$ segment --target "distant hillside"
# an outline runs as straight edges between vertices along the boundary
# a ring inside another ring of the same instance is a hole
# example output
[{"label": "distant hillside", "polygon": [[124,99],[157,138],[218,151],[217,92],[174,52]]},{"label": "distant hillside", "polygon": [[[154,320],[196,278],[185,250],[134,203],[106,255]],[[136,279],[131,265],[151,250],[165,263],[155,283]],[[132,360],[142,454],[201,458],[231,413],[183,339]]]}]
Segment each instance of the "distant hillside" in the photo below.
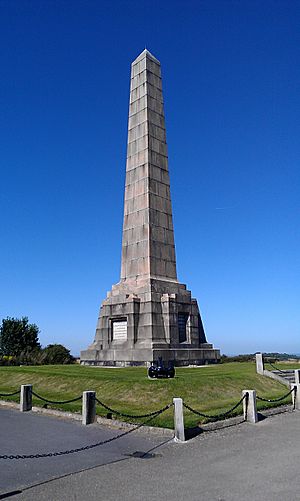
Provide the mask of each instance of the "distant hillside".
[{"label": "distant hillside", "polygon": [[279,360],[298,359],[300,359],[300,355],[299,354],[295,354],[279,353],[276,352],[272,353],[263,353],[264,357],[275,358],[273,359]]},{"label": "distant hillside", "polygon": [[[278,361],[295,360],[300,360],[300,354],[292,354],[273,352],[269,352],[267,353],[263,353],[264,358],[271,359],[274,361]],[[246,354],[232,355],[228,356],[226,355],[222,355],[221,360],[223,363],[230,362],[243,362],[248,361],[255,360],[255,353],[251,354]]]}]

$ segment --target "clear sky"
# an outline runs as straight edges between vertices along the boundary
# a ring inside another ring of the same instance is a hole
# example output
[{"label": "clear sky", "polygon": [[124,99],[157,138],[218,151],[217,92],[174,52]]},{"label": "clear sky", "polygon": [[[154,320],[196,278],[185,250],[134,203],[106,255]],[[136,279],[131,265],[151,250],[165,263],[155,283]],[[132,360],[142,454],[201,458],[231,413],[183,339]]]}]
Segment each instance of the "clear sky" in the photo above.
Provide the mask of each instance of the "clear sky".
[{"label": "clear sky", "polygon": [[113,284],[119,282],[126,151],[130,64],[146,46],[161,62],[162,67],[178,276],[198,300],[208,340],[226,354],[265,351],[300,352],[300,264],[299,260],[300,122],[300,1],[188,1],[0,0],[0,282],[0,317],[25,315],[41,329],[41,344],[62,343],[76,355],[93,341],[99,306]]}]

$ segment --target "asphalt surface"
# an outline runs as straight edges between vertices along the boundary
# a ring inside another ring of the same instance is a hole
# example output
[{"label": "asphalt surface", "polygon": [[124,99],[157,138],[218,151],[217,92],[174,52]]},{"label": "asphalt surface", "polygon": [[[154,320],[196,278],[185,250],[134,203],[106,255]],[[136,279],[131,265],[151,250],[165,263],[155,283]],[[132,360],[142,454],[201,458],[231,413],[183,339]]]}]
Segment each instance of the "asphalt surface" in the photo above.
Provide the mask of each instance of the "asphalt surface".
[{"label": "asphalt surface", "polygon": [[[134,501],[160,499],[176,501],[182,500],[237,501],[300,501],[299,457],[300,453],[300,411],[295,411],[269,417],[255,425],[245,423],[225,429],[212,432],[206,432],[183,444],[177,444],[162,436],[134,432],[105,445],[83,452],[53,458],[18,460],[0,460],[0,499],[13,498],[19,500],[111,500]],[[111,431],[97,425],[83,426],[78,422],[66,421],[29,413],[20,413],[15,410],[0,409],[1,454],[26,454],[59,450],[78,447],[117,435],[121,431]]]}]

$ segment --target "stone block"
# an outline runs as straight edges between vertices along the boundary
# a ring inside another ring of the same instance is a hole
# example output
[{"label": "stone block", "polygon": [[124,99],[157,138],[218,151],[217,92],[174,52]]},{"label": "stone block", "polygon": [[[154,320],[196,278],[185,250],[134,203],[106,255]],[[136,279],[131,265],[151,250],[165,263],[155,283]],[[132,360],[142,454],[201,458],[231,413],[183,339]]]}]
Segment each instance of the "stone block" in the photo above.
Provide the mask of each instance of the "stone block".
[{"label": "stone block", "polygon": [[[147,136],[143,136],[129,143],[128,142],[127,151],[127,157],[131,157],[138,154],[139,153],[144,152],[148,146],[148,140]],[[145,162],[145,159],[143,158],[142,164],[146,163]]]},{"label": "stone block", "polygon": [[[147,108],[149,112],[153,112],[159,116],[161,120],[159,120],[157,116],[153,121],[149,119],[149,124],[152,126],[156,126],[160,128],[165,132],[164,110],[164,105],[162,100],[159,101],[149,96],[147,98]],[[151,130],[150,128],[150,132],[151,134]],[[163,122],[160,121],[163,120]]]},{"label": "stone block", "polygon": [[150,186],[150,181],[155,180],[153,181],[157,181],[160,183],[162,179],[162,174],[163,172],[160,166],[156,166],[156,165],[150,163],[148,166],[149,184]]},{"label": "stone block", "polygon": [[[166,129],[162,127],[158,127],[158,126],[150,122],[148,122],[148,131],[149,135],[155,138],[164,143],[166,143]],[[160,109],[163,111],[163,108]]]},{"label": "stone block", "polygon": [[155,210],[162,212],[166,214],[172,215],[171,201],[158,195],[154,194],[150,192],[149,195],[149,206],[155,208]]},{"label": "stone block", "polygon": [[128,143],[145,136],[146,136],[147,139],[148,133],[148,122],[142,122],[128,131]]},{"label": "stone block", "polygon": [[[130,92],[130,103],[131,103],[139,99],[144,96],[146,96],[148,91],[149,85],[148,83],[144,83],[142,84],[141,84]],[[152,94],[151,94],[154,98],[156,95],[158,100],[159,98],[159,90],[153,87],[152,88]]]},{"label": "stone block", "polygon": [[142,109],[142,110],[130,116],[128,122],[128,128],[129,130],[139,125],[144,122],[148,119],[148,116],[147,109]]},{"label": "stone block", "polygon": [[[149,149],[151,152],[151,160],[153,157],[153,159],[157,158],[157,153],[166,157],[167,157],[168,152],[167,151],[167,144],[164,142],[152,136],[149,136],[148,141]],[[158,165],[157,161],[153,160],[154,164]]]},{"label": "stone block", "polygon": [[[162,154],[161,152],[154,151],[153,149],[149,149],[148,154],[149,163],[167,171],[168,169],[168,163],[167,154]],[[161,174],[161,179],[164,183],[163,174]],[[165,144],[165,152],[167,153],[167,147]],[[169,176],[167,176],[167,179],[169,179]]]},{"label": "stone block", "polygon": [[148,165],[147,163],[143,164],[135,165],[136,164],[138,159],[135,157],[130,157],[127,161],[127,165],[126,180],[125,185],[126,183],[126,187],[132,184],[133,183],[143,179],[145,179],[147,185],[148,181]]},{"label": "stone block", "polygon": [[131,75],[134,76],[140,72],[144,71],[146,68],[146,57],[135,60],[132,64],[131,69]]},{"label": "stone block", "polygon": [[[161,89],[156,87],[148,82],[144,85],[146,86],[145,93],[147,92],[147,96],[149,96],[156,100],[160,102],[163,102],[162,94],[162,90]],[[138,88],[142,88],[142,86]]]},{"label": "stone block", "polygon": [[148,58],[144,60],[146,60],[146,66],[147,70],[148,70],[159,77],[161,76],[161,68],[159,62],[156,62]]},{"label": "stone block", "polygon": [[143,193],[132,198],[126,199],[124,205],[124,214],[127,215],[133,213],[135,213],[139,211],[147,209],[149,203],[148,201],[149,197],[148,193]]},{"label": "stone block", "polygon": [[125,192],[125,200],[128,200],[139,196],[144,194],[148,192],[148,183],[146,178],[134,182],[126,187]]},{"label": "stone block", "polygon": [[153,123],[153,124],[162,128],[165,128],[165,120],[163,114],[160,113],[153,109],[147,108],[147,116],[149,123]]},{"label": "stone block", "polygon": [[147,77],[147,84],[149,84],[157,88],[162,92],[162,84],[161,77],[156,74],[155,73],[148,70],[147,71],[147,75],[146,73],[145,80]]},{"label": "stone block", "polygon": [[149,211],[149,218],[150,224],[156,226],[164,228],[168,228],[169,224],[168,215],[162,212],[160,212],[154,209],[155,208],[150,208]]},{"label": "stone block", "polygon": [[[146,69],[144,71],[140,72],[135,75],[132,76],[130,83],[130,92],[131,92],[141,85],[145,84],[148,76]],[[155,81],[153,78],[153,86]]]},{"label": "stone block", "polygon": [[163,183],[158,180],[151,178],[149,180],[149,192],[153,194],[161,197],[166,199],[170,199],[170,191],[167,185]]}]

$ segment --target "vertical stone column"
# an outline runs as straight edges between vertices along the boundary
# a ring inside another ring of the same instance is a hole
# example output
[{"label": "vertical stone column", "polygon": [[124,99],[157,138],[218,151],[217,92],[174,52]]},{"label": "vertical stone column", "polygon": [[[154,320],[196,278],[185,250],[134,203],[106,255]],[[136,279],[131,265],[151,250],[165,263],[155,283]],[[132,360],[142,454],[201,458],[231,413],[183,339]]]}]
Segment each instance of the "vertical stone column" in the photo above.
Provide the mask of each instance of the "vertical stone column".
[{"label": "vertical stone column", "polygon": [[263,375],[264,371],[264,362],[262,353],[257,353],[256,356],[256,369],[257,373]]},{"label": "vertical stone column", "polygon": [[95,399],[96,395],[95,391],[84,391],[83,393],[82,404],[82,424],[85,425],[91,424],[95,421],[96,415],[96,401]]},{"label": "vertical stone column", "polygon": [[300,385],[300,370],[295,370],[295,383],[296,385]]},{"label": "vertical stone column", "polygon": [[248,394],[248,398],[246,397],[243,402],[243,407],[244,419],[248,422],[253,423],[257,423],[258,421],[257,409],[256,402],[256,391],[254,390],[244,390],[242,393],[243,397],[247,392]]},{"label": "vertical stone column", "polygon": [[32,409],[32,387],[31,383],[26,385],[21,385],[20,400],[20,411],[22,412],[31,411]]},{"label": "vertical stone column", "polygon": [[174,430],[175,434],[174,441],[180,443],[185,442],[184,420],[183,415],[183,402],[181,398],[173,398],[174,410]]}]

